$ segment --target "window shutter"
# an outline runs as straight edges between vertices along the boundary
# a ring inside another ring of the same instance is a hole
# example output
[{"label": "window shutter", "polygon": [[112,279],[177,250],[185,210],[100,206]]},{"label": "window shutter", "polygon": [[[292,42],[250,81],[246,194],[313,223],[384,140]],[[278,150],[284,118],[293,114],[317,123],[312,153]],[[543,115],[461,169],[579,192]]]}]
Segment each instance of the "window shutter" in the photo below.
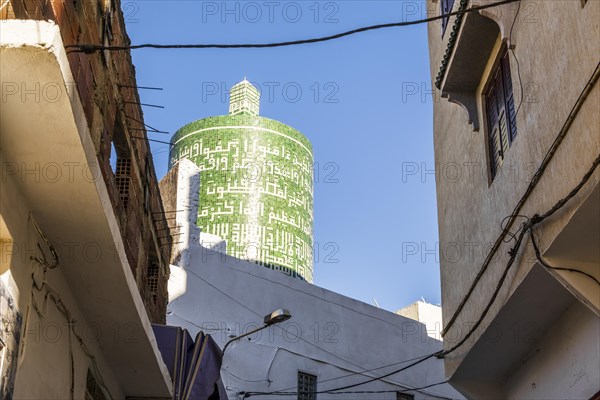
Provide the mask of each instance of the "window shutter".
[{"label": "window shutter", "polygon": [[501,138],[501,133],[499,127],[499,121],[498,106],[496,85],[494,81],[490,88],[487,96],[486,97],[488,120],[489,143],[490,151],[490,162],[493,176],[496,172],[502,161],[504,154]]},{"label": "window shutter", "polygon": [[[454,0],[442,0],[440,1],[441,9],[441,14],[444,15],[449,13],[453,10]],[[442,37],[443,37],[449,21],[449,17],[446,17],[442,18]]]},{"label": "window shutter", "polygon": [[496,104],[498,116],[498,125],[500,140],[500,158],[504,160],[504,154],[508,147],[508,137],[506,115],[506,111],[505,92],[503,82],[502,71],[500,67],[495,75],[494,82],[494,87],[496,95]]},{"label": "window shutter", "polygon": [[485,96],[487,120],[488,120],[488,136],[490,156],[490,166],[492,177],[494,177],[503,161],[507,150],[516,136],[516,116],[510,71],[510,65],[508,53],[506,49],[500,60],[499,64],[494,71],[488,88]]},{"label": "window shutter", "polygon": [[512,79],[510,71],[510,62],[508,50],[504,55],[501,61],[502,65],[502,70],[504,86],[505,99],[509,132],[509,138],[511,142],[515,139],[517,133],[516,122],[516,113],[514,101]]},{"label": "window shutter", "polygon": [[506,149],[508,149],[509,142],[508,135],[507,122],[506,115],[507,115],[505,110],[503,110],[501,115],[499,119],[500,145],[501,143],[501,153],[500,155],[503,160],[504,158]]}]

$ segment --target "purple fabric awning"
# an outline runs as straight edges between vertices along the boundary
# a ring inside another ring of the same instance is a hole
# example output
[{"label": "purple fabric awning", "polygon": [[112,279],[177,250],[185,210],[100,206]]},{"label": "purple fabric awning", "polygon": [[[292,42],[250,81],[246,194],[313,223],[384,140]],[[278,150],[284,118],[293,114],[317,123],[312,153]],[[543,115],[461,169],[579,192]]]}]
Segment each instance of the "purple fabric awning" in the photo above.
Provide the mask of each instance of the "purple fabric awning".
[{"label": "purple fabric awning", "polygon": [[152,324],[153,329],[161,354],[173,381],[173,400],[228,400],[226,393],[220,378],[220,372],[222,357],[221,350],[211,336],[199,331],[194,341],[186,329],[175,326]]}]

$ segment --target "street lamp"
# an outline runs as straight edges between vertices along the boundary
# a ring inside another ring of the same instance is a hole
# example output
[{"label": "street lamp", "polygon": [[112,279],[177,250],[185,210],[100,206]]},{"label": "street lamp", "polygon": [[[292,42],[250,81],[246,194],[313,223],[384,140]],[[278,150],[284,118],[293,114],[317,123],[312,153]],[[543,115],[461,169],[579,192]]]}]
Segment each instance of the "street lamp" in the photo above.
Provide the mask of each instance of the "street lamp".
[{"label": "street lamp", "polygon": [[280,308],[268,314],[264,318],[264,326],[263,326],[231,339],[224,345],[222,352],[224,354],[229,344],[237,340],[255,333],[264,329],[272,325],[283,322],[291,318],[290,312],[286,309]]}]

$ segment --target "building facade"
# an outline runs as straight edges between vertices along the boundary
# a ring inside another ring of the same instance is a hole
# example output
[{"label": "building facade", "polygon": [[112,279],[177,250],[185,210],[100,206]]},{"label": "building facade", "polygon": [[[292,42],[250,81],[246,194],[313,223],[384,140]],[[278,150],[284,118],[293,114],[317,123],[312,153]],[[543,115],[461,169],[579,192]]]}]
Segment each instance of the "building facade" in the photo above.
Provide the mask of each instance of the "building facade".
[{"label": "building facade", "polygon": [[67,46],[77,43],[122,45],[129,42],[119,1],[72,2],[68,1],[10,1],[0,4],[0,75],[2,87],[0,150],[1,175],[0,206],[0,399],[70,399],[170,398],[172,393],[169,373],[161,358],[150,323],[165,323],[168,268],[171,241],[166,223],[149,145],[145,138],[134,69],[128,52],[77,52]]},{"label": "building facade", "polygon": [[227,254],[239,258],[249,260],[296,277],[312,282],[313,273],[313,159],[311,143],[300,132],[280,122],[259,116],[259,91],[245,79],[231,88],[229,114],[207,118],[190,123],[176,132],[171,141],[171,168],[184,158],[194,162],[202,171],[199,189],[199,210],[197,222],[203,232],[224,239],[227,244]]},{"label": "building facade", "polygon": [[[442,301],[446,374],[451,384],[471,399],[597,399],[600,395],[600,283],[600,208],[600,171],[596,171],[600,149],[600,88],[598,84],[600,53],[600,1],[519,1],[474,11],[473,7],[490,5],[492,1],[428,0],[428,8],[463,13],[428,23],[432,86],[437,88],[434,99],[434,132],[440,248],[452,245],[456,253],[441,258]],[[455,171],[451,176],[441,173],[449,167]]]},{"label": "building facade", "polygon": [[417,301],[396,311],[396,314],[418,321],[424,324],[428,335],[429,336],[437,340],[442,340],[441,332],[442,328],[442,313],[441,306],[428,303],[424,301]]},{"label": "building facade", "polygon": [[[433,358],[415,367],[336,394],[323,392],[332,389],[356,384],[388,374],[423,356],[440,350],[443,343],[428,336],[427,327],[420,322],[375,307],[240,259],[232,257],[213,247],[214,241],[206,239],[196,224],[197,206],[194,189],[200,185],[203,172],[189,160],[181,160],[161,182],[161,190],[167,198],[165,203],[186,211],[179,213],[175,222],[180,226],[180,243],[174,244],[175,259],[169,284],[168,324],[184,327],[194,333],[201,330],[212,335],[222,349],[230,339],[262,326],[264,315],[280,308],[287,308],[293,316],[289,320],[229,344],[223,356],[221,375],[230,399],[244,399],[359,400],[463,399],[461,395],[444,382],[443,361]],[[261,394],[275,391],[289,392],[281,395]],[[321,392],[315,395],[298,391]]]}]

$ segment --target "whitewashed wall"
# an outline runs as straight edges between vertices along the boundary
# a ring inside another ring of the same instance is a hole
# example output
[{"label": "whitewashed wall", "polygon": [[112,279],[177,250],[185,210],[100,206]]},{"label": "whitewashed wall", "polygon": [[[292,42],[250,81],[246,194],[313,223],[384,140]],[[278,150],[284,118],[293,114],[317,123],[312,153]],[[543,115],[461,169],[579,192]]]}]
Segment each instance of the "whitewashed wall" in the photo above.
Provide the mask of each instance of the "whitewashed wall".
[{"label": "whitewashed wall", "polygon": [[[275,326],[231,344],[224,355],[222,377],[231,399],[242,399],[240,392],[286,390],[296,392],[298,370],[318,376],[318,390],[327,390],[367,380],[371,377],[384,375],[407,364],[399,362],[430,354],[442,348],[441,343],[429,337],[424,324],[372,306],[252,263],[233,258],[218,252],[207,243],[202,246],[197,242],[206,240],[192,222],[197,208],[190,196],[189,187],[180,187],[178,191],[177,208],[188,210],[177,215],[182,235],[190,240],[178,245],[180,266],[171,265],[167,324],[184,326],[193,334],[201,330],[212,335],[221,346],[233,336],[241,334],[260,326],[264,315],[280,307],[289,309],[293,317],[279,326]],[[402,390],[406,388],[423,386],[444,380],[443,362],[434,358],[389,378],[347,390]],[[448,385],[441,385],[415,393],[415,399],[463,398]],[[319,394],[318,400],[329,399],[396,399],[396,393]],[[178,182],[196,186],[198,171],[187,165],[180,166]],[[257,399],[294,399],[296,396],[256,396]],[[351,374],[387,365],[391,366],[359,374]]]}]

